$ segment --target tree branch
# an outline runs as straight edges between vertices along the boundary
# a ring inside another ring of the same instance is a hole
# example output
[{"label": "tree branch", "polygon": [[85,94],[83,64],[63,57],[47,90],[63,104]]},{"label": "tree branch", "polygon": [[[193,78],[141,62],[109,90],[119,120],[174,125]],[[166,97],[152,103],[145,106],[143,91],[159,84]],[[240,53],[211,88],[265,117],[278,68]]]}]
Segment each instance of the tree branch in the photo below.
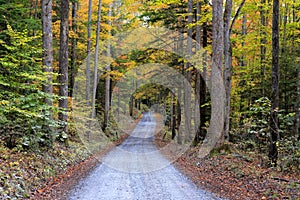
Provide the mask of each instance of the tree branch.
[{"label": "tree branch", "polygon": [[243,0],[240,5],[233,19],[229,30],[229,34],[231,34],[231,32],[235,23],[236,20],[239,15],[242,8],[246,0]]}]

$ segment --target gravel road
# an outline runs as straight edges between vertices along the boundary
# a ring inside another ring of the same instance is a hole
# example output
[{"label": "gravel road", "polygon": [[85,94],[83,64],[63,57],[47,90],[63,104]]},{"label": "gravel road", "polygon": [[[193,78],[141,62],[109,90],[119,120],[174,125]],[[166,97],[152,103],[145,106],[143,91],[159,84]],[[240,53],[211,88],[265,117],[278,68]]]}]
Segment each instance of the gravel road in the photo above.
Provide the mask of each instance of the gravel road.
[{"label": "gravel road", "polygon": [[145,113],[130,136],[120,145],[107,154],[98,166],[70,192],[69,199],[72,200],[76,199],[85,200],[163,200],[189,200],[187,199],[199,200],[220,199],[207,192],[198,188],[189,180],[184,176],[166,159],[160,154],[154,143],[154,134],[156,123],[152,113]]}]

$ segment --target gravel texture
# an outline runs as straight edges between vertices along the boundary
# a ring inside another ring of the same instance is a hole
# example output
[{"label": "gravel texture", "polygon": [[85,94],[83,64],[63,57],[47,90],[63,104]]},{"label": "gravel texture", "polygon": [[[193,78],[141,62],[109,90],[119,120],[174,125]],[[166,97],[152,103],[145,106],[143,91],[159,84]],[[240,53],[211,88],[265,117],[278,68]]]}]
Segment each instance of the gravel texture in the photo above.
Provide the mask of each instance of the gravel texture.
[{"label": "gravel texture", "polygon": [[120,145],[115,148],[105,156],[100,164],[70,192],[69,199],[72,200],[76,199],[85,200],[144,200],[186,200],[188,199],[199,200],[220,199],[204,190],[198,188],[189,180],[184,176],[159,152],[154,143],[154,135],[156,124],[155,119],[150,111],[144,114],[142,118],[130,136]]}]

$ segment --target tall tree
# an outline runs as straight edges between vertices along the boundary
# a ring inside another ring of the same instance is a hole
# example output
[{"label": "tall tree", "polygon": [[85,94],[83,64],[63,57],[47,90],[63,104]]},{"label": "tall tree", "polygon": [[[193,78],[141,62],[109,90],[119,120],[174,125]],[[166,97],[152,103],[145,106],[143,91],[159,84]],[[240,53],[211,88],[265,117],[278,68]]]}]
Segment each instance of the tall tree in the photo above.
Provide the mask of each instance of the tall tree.
[{"label": "tall tree", "polygon": [[271,117],[270,126],[271,130],[270,141],[269,158],[271,162],[272,165],[276,166],[277,164],[278,152],[277,148],[277,144],[279,132],[279,122],[278,118],[279,104],[279,0],[273,0],[273,9],[272,30],[272,98]]},{"label": "tall tree", "polygon": [[[200,97],[201,99],[200,89],[202,85],[200,79],[201,81],[201,69],[197,69],[196,71],[195,86],[195,99],[196,97],[195,106],[195,112],[201,109],[201,104]],[[198,0],[196,3],[196,24],[197,22],[196,29],[196,40],[197,42],[196,47],[196,51],[198,51],[200,50],[201,36],[201,29],[200,24],[201,4]],[[195,131],[196,129],[195,141],[197,144],[200,140],[201,128],[201,121],[202,115],[201,117],[200,113],[195,113]]]},{"label": "tall tree", "polygon": [[69,92],[69,96],[72,97],[73,95],[73,89],[75,80],[76,66],[76,57],[77,39],[77,35],[76,37],[77,31],[77,16],[78,2],[77,0],[73,0],[72,3],[72,32],[73,32],[71,40],[71,50],[70,69],[70,80],[69,87],[70,85]]},{"label": "tall tree", "polygon": [[216,145],[219,146],[224,143],[224,131],[222,131],[224,127],[224,102],[225,94],[222,77],[223,60],[224,50],[224,31],[223,8],[223,0],[213,0],[213,16],[212,23],[213,29],[212,44],[212,58],[211,81],[211,115],[210,126],[206,137],[199,152],[199,157],[203,157],[207,155]]},{"label": "tall tree", "polygon": [[53,92],[52,80],[53,64],[53,50],[52,37],[53,39],[52,32],[52,0],[42,0],[42,25],[43,39],[42,37],[43,43],[43,72],[47,73],[47,80],[45,84],[43,84],[43,92],[47,93],[50,96],[44,100],[50,106],[52,106],[52,101],[51,96]]},{"label": "tall tree", "polygon": [[86,97],[87,105],[90,105],[90,86],[91,82],[90,71],[90,67],[91,49],[91,35],[92,11],[92,0],[89,0],[88,13],[88,28],[87,33],[88,31],[87,46],[87,50],[86,67]]},{"label": "tall tree", "polygon": [[67,125],[68,117],[68,80],[68,49],[69,27],[69,23],[68,19],[69,15],[69,0],[65,0],[61,1],[61,13],[60,34],[60,44],[59,65],[59,97],[60,95],[59,104],[59,108],[60,110],[59,115],[59,119],[62,123],[61,129],[62,128],[63,133],[68,133],[68,123]]},{"label": "tall tree", "polygon": [[266,46],[267,44],[267,35],[266,31],[267,29],[267,25],[266,6],[266,0],[261,0],[260,13],[260,19],[261,23],[259,27],[260,27],[261,31],[260,32],[260,56],[261,74],[261,86],[262,96],[265,96],[265,89],[262,83],[264,83],[265,77],[266,66],[267,50]]},{"label": "tall tree", "polygon": [[[191,128],[191,90],[189,85],[185,84],[184,91],[184,115],[185,123],[184,128],[185,126],[185,131],[186,141],[190,141],[191,137],[192,137]],[[187,50],[186,54],[187,56],[191,56],[192,54],[192,35],[193,31],[192,27],[190,27],[187,32],[188,36],[187,41]],[[192,11],[193,13],[193,2],[192,0],[188,0],[188,24],[192,24],[193,20]],[[191,80],[191,74],[192,70],[190,70],[191,64],[188,62],[186,65],[186,78],[189,83]]]},{"label": "tall tree", "polygon": [[91,117],[94,118],[95,118],[96,114],[95,106],[96,104],[96,96],[98,80],[98,70],[99,46],[100,35],[101,27],[101,16],[102,0],[99,0],[98,5],[98,14],[97,23],[96,40],[95,54],[94,67],[94,80],[93,89],[92,106],[92,113]]},{"label": "tall tree", "polygon": [[225,106],[224,127],[224,132],[225,140],[229,140],[229,136],[230,116],[230,98],[231,86],[232,66],[232,51],[230,39],[230,26],[232,10],[232,0],[226,0],[226,4],[224,14],[224,61],[225,59],[224,68],[224,74],[225,94],[226,95],[225,102]]},{"label": "tall tree", "polygon": [[242,0],[242,1],[233,19],[231,24],[230,25],[231,20],[232,8],[232,0],[226,0],[226,4],[224,14],[224,61],[225,59],[224,66],[224,74],[225,98],[225,106],[224,127],[224,136],[226,141],[230,140],[229,139],[230,123],[230,111],[231,97],[232,77],[232,47],[230,39],[232,29],[239,14],[246,0]]},{"label": "tall tree", "polygon": [[[108,66],[106,67],[107,77],[106,75],[105,92],[105,102],[104,117],[103,130],[105,130],[107,128],[109,120],[110,101],[110,88],[111,90],[110,84],[111,80],[110,76],[110,72],[111,68],[109,63]],[[113,3],[110,3],[109,7],[108,16],[108,24],[109,26],[108,35],[110,38],[111,34],[112,16],[112,11]],[[108,39],[107,53],[107,57],[110,58],[111,56],[111,46],[110,39]]]}]

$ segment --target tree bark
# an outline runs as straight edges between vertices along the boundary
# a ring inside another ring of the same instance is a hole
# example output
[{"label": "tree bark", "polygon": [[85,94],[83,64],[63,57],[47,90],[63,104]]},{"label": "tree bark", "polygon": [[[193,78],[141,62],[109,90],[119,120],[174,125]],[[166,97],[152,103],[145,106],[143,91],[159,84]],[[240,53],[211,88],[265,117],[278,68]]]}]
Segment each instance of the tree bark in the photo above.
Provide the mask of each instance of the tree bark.
[{"label": "tree bark", "polygon": [[[50,96],[45,98],[45,103],[46,103],[50,106],[52,106],[52,102],[53,84],[52,86],[53,79],[52,75],[53,69],[53,45],[52,41],[53,37],[52,32],[52,0],[42,0],[42,30],[43,34],[42,38],[43,42],[43,72],[46,73],[47,79],[42,88],[43,92],[48,93],[46,94]],[[51,117],[52,119],[52,113],[51,115],[50,113]]]},{"label": "tree bark", "polygon": [[101,27],[101,16],[102,0],[99,0],[98,7],[98,13],[97,24],[96,41],[95,55],[94,66],[94,80],[93,89],[92,106],[92,113],[91,117],[94,118],[95,118],[96,114],[95,103],[96,105],[96,96],[98,80],[98,70],[99,46],[100,35]]},{"label": "tree bark", "polygon": [[69,23],[68,19],[69,15],[69,0],[63,0],[65,1],[61,1],[61,14],[60,35],[60,46],[59,67],[59,97],[60,95],[59,104],[59,119],[62,123],[61,129],[62,128],[63,133],[68,133],[68,123],[67,125],[68,117],[68,113],[67,115],[68,109],[68,45]]},{"label": "tree bark", "polygon": [[221,146],[224,142],[224,104],[225,94],[223,82],[222,77],[223,57],[224,53],[224,31],[223,8],[223,0],[213,0],[213,17],[212,24],[213,28],[212,49],[212,58],[211,81],[211,115],[210,126],[206,137],[200,149],[199,154],[200,158],[204,157],[209,154],[212,149],[217,146]]},{"label": "tree bark", "polygon": [[[105,93],[105,102],[104,119],[103,129],[104,131],[107,127],[109,122],[109,118],[110,102],[110,74],[109,74],[111,69],[109,64],[106,68],[107,75],[106,77],[106,81],[105,88],[106,86]],[[112,8],[113,4],[111,2],[109,6],[108,19],[108,24],[110,27],[108,28],[111,28],[112,22],[111,23],[112,13]],[[109,40],[108,39],[107,56],[109,59],[111,56],[111,45]],[[111,30],[108,31],[108,35],[110,38],[111,34]]]},{"label": "tree bark", "polygon": [[[200,112],[198,113],[196,113],[196,111],[200,111],[201,109],[201,102],[200,100],[201,96],[200,92],[202,90],[200,89],[202,85],[201,84],[201,70],[203,69],[196,69],[195,88],[195,99],[196,97],[195,103],[195,128],[196,132],[195,139],[194,139],[196,144],[200,143],[201,128],[200,124],[202,116],[201,117]],[[196,47],[196,51],[197,53],[200,49],[201,45],[201,28],[199,24],[197,24],[196,29],[196,40],[197,42]],[[199,22],[200,20],[201,8],[201,4],[198,0],[196,3],[196,22],[200,23]]]},{"label": "tree bark", "polygon": [[[75,37],[74,36],[71,40],[71,56],[70,71],[69,94],[70,97],[73,97],[73,89],[75,80],[76,68],[76,54],[77,42],[77,38]],[[77,14],[78,2],[74,0],[72,2],[72,30],[74,34],[77,34]]]},{"label": "tree bark", "polygon": [[265,9],[266,0],[261,0],[261,5],[262,5],[260,9],[261,30],[260,33],[260,56],[261,74],[261,88],[262,96],[265,96],[265,90],[263,85],[265,78],[266,59],[266,42],[267,44],[266,37],[266,31],[267,21]]},{"label": "tree bark", "polygon": [[[191,140],[192,139],[191,126],[191,92],[190,85],[185,84],[184,91],[184,109],[185,129],[185,141],[187,142]],[[187,32],[188,36],[187,41],[187,50],[186,54],[187,56],[191,56],[192,54],[192,37],[193,29],[191,28],[189,28]],[[192,15],[193,9],[193,2],[192,0],[188,0],[188,15],[189,13],[188,20],[188,24],[192,24],[193,19]],[[189,69],[191,66],[192,65],[188,62],[186,65],[186,79],[190,84],[191,78],[191,70]]]},{"label": "tree bark", "polygon": [[226,4],[224,14],[224,61],[225,59],[224,68],[224,73],[225,93],[226,97],[225,98],[225,106],[224,127],[224,137],[225,141],[228,141],[229,139],[230,118],[230,95],[231,91],[232,73],[232,54],[230,38],[230,26],[232,10],[232,0],[226,0]]},{"label": "tree bark", "polygon": [[[200,84],[200,117],[201,115],[200,122],[201,131],[200,133],[202,138],[204,139],[206,136],[206,132],[204,128],[205,127],[206,117],[206,107],[201,107],[203,105],[206,103],[206,99],[207,87],[206,83],[207,67],[207,53],[208,52],[204,51],[203,56],[203,71],[201,80]],[[202,38],[203,48],[206,48],[208,45],[208,31],[207,22],[204,22],[203,25],[203,34]]]},{"label": "tree bark", "polygon": [[87,48],[87,52],[86,67],[85,71],[86,75],[86,98],[87,104],[89,107],[90,103],[90,97],[91,85],[90,68],[91,50],[91,32],[92,14],[92,0],[89,0],[88,15],[88,29]]},{"label": "tree bark", "polygon": [[279,132],[279,122],[278,118],[279,102],[279,0],[273,0],[273,9],[272,30],[272,97],[271,118],[270,124],[271,132],[270,141],[269,156],[269,160],[270,158],[271,165],[276,166],[277,164],[278,152],[277,148],[277,144]]},{"label": "tree bark", "polygon": [[172,139],[175,139],[176,135],[176,100],[175,96],[171,91],[171,102],[170,106],[171,114],[171,127],[172,135]]}]

